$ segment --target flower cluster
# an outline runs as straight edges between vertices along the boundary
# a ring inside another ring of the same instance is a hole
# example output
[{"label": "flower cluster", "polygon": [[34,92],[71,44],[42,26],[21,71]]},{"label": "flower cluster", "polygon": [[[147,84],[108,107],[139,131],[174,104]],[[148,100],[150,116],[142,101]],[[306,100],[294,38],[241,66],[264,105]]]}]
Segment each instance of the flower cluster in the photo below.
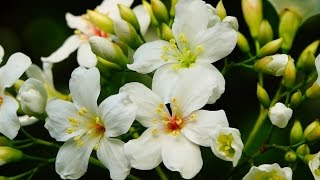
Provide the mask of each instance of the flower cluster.
[{"label": "flower cluster", "polygon": [[[21,53],[14,53],[0,69],[0,134],[0,165],[18,162],[24,159],[34,160],[40,162],[36,168],[10,178],[15,179],[30,177],[40,168],[54,162],[57,174],[63,179],[80,179],[87,171],[89,163],[108,169],[111,179],[140,179],[131,173],[131,169],[142,170],[156,170],[161,179],[168,179],[160,163],[170,171],[177,171],[183,179],[191,179],[197,176],[205,163],[203,149],[211,149],[210,154],[230,163],[231,167],[226,177],[240,177],[245,180],[266,179],[292,179],[295,168],[300,162],[309,165],[310,171],[315,179],[320,179],[319,152],[314,154],[310,152],[320,150],[312,146],[320,139],[320,124],[318,120],[313,121],[304,130],[295,111],[306,100],[320,98],[320,78],[316,76],[320,70],[320,56],[315,57],[320,40],[314,42],[304,49],[296,62],[289,53],[297,30],[306,19],[318,13],[317,7],[310,12],[300,11],[295,5],[300,3],[293,1],[270,1],[280,15],[279,36],[275,41],[272,28],[267,19],[263,19],[263,5],[261,0],[242,0],[242,11],[255,45],[255,50],[251,50],[250,44],[245,36],[240,32],[237,17],[228,16],[221,0],[215,7],[201,0],[171,0],[167,3],[160,0],[145,1],[131,9],[134,0],[104,0],[99,6],[78,17],[66,12],[66,20],[69,27],[76,30],[57,50],[47,57],[42,57],[42,69],[31,62],[29,57]],[[256,96],[259,102],[260,112],[252,130],[247,133],[245,138],[241,137],[241,131],[228,121],[229,112],[220,109],[214,110],[212,105],[220,99],[226,88],[225,76],[233,67],[251,69],[258,78]],[[79,67],[73,70],[69,83],[70,94],[62,93],[54,87],[53,65],[66,59],[76,50]],[[57,155],[51,159],[42,158],[27,154],[23,150],[34,145],[40,145],[56,148]],[[285,163],[263,164],[258,158],[263,157],[265,151],[276,149],[284,151]],[[53,139],[39,139],[28,133],[25,127],[35,123],[41,123]],[[272,132],[281,131],[286,128],[290,128],[289,143],[281,145],[276,141],[272,141]],[[274,92],[267,87],[266,76],[279,80],[279,88]],[[236,61],[226,59],[234,50],[242,53],[246,60]],[[0,64],[5,52],[0,45]],[[224,62],[223,70],[219,71],[219,60]],[[27,80],[18,79],[25,73]],[[293,29],[288,28],[290,23],[294,24]]]}]

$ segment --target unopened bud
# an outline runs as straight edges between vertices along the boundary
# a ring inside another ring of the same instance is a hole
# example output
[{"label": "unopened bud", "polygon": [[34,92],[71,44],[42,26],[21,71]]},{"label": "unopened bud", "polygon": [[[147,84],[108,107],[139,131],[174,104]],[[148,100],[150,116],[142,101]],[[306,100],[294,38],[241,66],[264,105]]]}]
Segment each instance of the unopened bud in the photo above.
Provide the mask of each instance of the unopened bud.
[{"label": "unopened bud", "polygon": [[120,4],[118,4],[118,6],[121,18],[129,23],[139,32],[140,30],[140,26],[137,18],[135,14],[132,9],[124,5]]},{"label": "unopened bud", "polygon": [[254,65],[254,70],[258,72],[259,72],[276,76],[281,76],[284,74],[285,68],[288,62],[289,57],[285,54],[278,54],[271,56],[267,56],[257,61]]},{"label": "unopened bud", "polygon": [[294,86],[296,77],[296,70],[295,66],[294,61],[291,57],[292,56],[288,56],[288,61],[284,71],[283,80],[283,84],[288,88],[292,88]]},{"label": "unopened bud", "polygon": [[312,86],[307,89],[306,93],[306,97],[311,98],[319,98],[320,96],[320,88],[319,83],[318,85],[315,81]]},{"label": "unopened bud", "polygon": [[240,49],[242,52],[246,53],[250,52],[250,47],[248,42],[246,38],[242,33],[238,32],[238,38],[237,45]]},{"label": "unopened bud", "polygon": [[164,3],[160,0],[151,0],[151,4],[152,10],[154,14],[154,15],[158,21],[159,22],[164,23],[168,23],[169,19],[169,16],[168,11]]},{"label": "unopened bud", "polygon": [[179,0],[171,0],[170,13],[170,17],[174,17],[175,15],[175,7],[178,1]]},{"label": "unopened bud", "polygon": [[303,144],[301,145],[296,149],[296,153],[301,156],[306,156],[304,155],[310,154],[310,149],[307,144]]},{"label": "unopened bud", "polygon": [[163,23],[162,22],[160,29],[161,27],[161,35],[163,40],[170,41],[168,40],[174,39],[174,37],[171,29],[167,24]]},{"label": "unopened bud", "polygon": [[8,163],[16,162],[22,159],[23,157],[23,152],[19,150],[9,147],[5,146],[4,146],[0,146],[0,166],[1,166]]},{"label": "unopened bud", "polygon": [[227,15],[227,13],[222,1],[223,0],[220,0],[217,5],[217,7],[216,5],[217,14],[220,18],[222,21]]},{"label": "unopened bud", "polygon": [[113,20],[106,15],[102,14],[97,11],[88,10],[87,13],[89,17],[90,22],[97,27],[103,31],[107,33],[115,34],[114,33]]},{"label": "unopened bud", "polygon": [[98,56],[119,66],[123,68],[126,68],[127,63],[128,65],[128,60],[127,58],[122,51],[120,47],[116,44],[104,38],[96,36],[89,38],[89,42],[91,47],[92,52]]},{"label": "unopened bud", "polygon": [[291,49],[293,41],[295,37],[297,31],[301,23],[301,17],[299,17],[299,15],[292,11],[288,9],[286,9],[280,16],[279,32],[279,36],[283,38],[283,42],[281,46],[282,50],[286,53],[287,52]]},{"label": "unopened bud", "polygon": [[294,123],[294,124],[290,132],[290,144],[292,145],[296,144],[300,142],[304,139],[302,126],[301,125],[300,121],[296,120]]},{"label": "unopened bud", "polygon": [[7,137],[4,136],[0,136],[0,146],[10,146],[11,148],[12,144],[12,140],[11,142]]},{"label": "unopened bud", "polygon": [[293,108],[297,108],[300,104],[302,101],[302,94],[300,90],[298,90],[298,91],[294,93],[291,97],[290,102],[290,106]]},{"label": "unopened bud", "polygon": [[270,99],[268,94],[264,88],[258,83],[257,86],[257,96],[259,101],[264,107],[265,108],[269,108],[270,104]]},{"label": "unopened bud", "polygon": [[106,73],[103,75],[111,75],[108,73],[110,69],[111,70],[119,71],[123,69],[118,65],[109,61],[106,60],[98,56],[97,57],[97,61],[98,59],[97,66],[97,67],[100,71]]},{"label": "unopened bud", "polygon": [[297,158],[297,157],[296,153],[292,151],[289,151],[285,154],[284,159],[288,162],[295,162]]},{"label": "unopened bud", "polygon": [[280,38],[269,42],[262,47],[262,48],[258,50],[257,57],[263,57],[269,55],[275,54],[280,48],[283,41],[283,40],[284,39]]},{"label": "unopened bud", "polygon": [[144,7],[145,7],[149,14],[151,18],[151,24],[156,27],[159,26],[159,23],[156,18],[152,10],[152,8],[150,4],[150,2],[149,4],[146,0],[142,0],[142,3]]},{"label": "unopened bud", "polygon": [[120,20],[116,22],[115,21],[114,28],[115,33],[120,40],[126,43],[133,49],[137,49],[142,43],[142,42],[137,33],[137,32],[133,26],[129,23],[125,21],[121,20]]},{"label": "unopened bud", "polygon": [[270,120],[272,124],[280,128],[284,128],[287,126],[288,122],[291,118],[293,113],[293,110],[285,106],[283,103],[279,102],[277,103],[269,109],[268,115]]},{"label": "unopened bud", "polygon": [[317,127],[320,126],[320,123],[318,119],[317,119],[311,123],[306,127],[304,131],[304,135],[305,137],[312,131]]},{"label": "unopened bud", "polygon": [[262,46],[269,42],[273,40],[273,32],[272,28],[270,24],[267,20],[263,20],[260,25],[259,31],[258,40],[261,46]]},{"label": "unopened bud", "polygon": [[315,54],[318,48],[320,40],[317,40],[315,41],[306,47],[300,55],[297,63],[297,67],[300,69],[303,69],[309,71],[313,70],[315,66],[314,64],[315,62]]},{"label": "unopened bud", "polygon": [[309,161],[313,160],[313,158],[317,155],[315,154],[309,154],[305,156],[304,155],[303,161],[305,164],[309,164]]},{"label": "unopened bud", "polygon": [[14,86],[15,90],[18,91],[19,91],[19,90],[25,81],[23,80],[17,79],[19,80],[15,81]]},{"label": "unopened bud", "polygon": [[318,126],[314,128],[311,132],[307,134],[306,139],[307,140],[310,142],[312,141],[316,141],[316,140],[320,139],[320,126]]},{"label": "unopened bud", "polygon": [[254,39],[258,37],[259,31],[259,27],[262,20],[263,15],[262,6],[262,0],[242,0],[242,11],[246,22],[250,30],[251,35]]}]

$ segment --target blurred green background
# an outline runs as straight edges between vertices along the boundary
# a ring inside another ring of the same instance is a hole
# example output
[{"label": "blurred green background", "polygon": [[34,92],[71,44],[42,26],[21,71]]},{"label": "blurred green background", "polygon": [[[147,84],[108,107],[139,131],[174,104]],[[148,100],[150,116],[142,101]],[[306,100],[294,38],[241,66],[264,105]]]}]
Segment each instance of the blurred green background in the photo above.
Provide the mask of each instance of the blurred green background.
[{"label": "blurred green background", "polygon": [[[1,22],[0,27],[0,44],[5,48],[5,58],[8,58],[12,53],[20,51],[31,57],[33,63],[41,65],[40,56],[47,56],[60,47],[66,38],[73,34],[73,30],[68,27],[65,20],[65,13],[70,12],[75,15],[80,15],[85,13],[87,9],[93,9],[102,1],[96,0],[45,0],[47,1],[33,0],[25,1],[21,0],[1,2],[0,11]],[[222,97],[213,105],[204,108],[212,110],[223,109],[226,111],[231,126],[240,129],[243,140],[247,136],[254,120],[258,113],[258,102],[255,95],[257,78],[254,72],[244,69],[233,69],[230,73],[226,75],[226,91]],[[304,23],[298,32],[292,49],[290,53],[294,59],[297,59],[303,48],[315,40],[320,38],[320,16],[315,16]],[[231,163],[220,160],[214,156],[209,148],[202,148],[204,163],[203,169],[194,179],[222,179],[231,168]],[[54,69],[55,83],[58,89],[65,90],[68,86],[68,82],[72,71],[77,65],[75,52],[68,59],[56,65]],[[320,103],[316,101],[309,101],[304,103],[298,111],[295,111],[295,115],[303,119],[302,123],[304,128],[310,122],[320,115]],[[239,23],[239,31],[245,35],[252,44],[248,30],[242,16],[240,0],[223,0],[228,15],[237,16]],[[22,162],[26,165],[12,164],[4,167],[0,167],[0,175],[12,175],[20,173],[31,168],[35,163],[31,162]],[[277,38],[277,27],[279,19],[276,13],[270,4],[264,0],[264,17],[271,22],[274,32],[275,38]],[[90,165],[87,174],[80,179],[93,179],[93,177],[101,179],[105,179],[109,178],[108,172]],[[43,169],[35,175],[33,179],[59,179],[59,176],[55,173],[53,164]],[[132,173],[145,179],[153,179],[158,178],[154,171],[142,171],[132,170]],[[272,93],[280,79],[271,78],[267,76],[266,80],[268,91]],[[282,153],[273,152],[267,155],[270,163],[278,161],[282,161]],[[236,47],[234,52],[230,55],[228,59],[234,61],[243,60],[243,56]],[[46,157],[54,157],[56,152],[49,149],[37,149],[38,153]],[[274,137],[282,136],[286,142],[289,128],[285,130],[276,129]],[[48,134],[39,122],[36,126],[39,126],[37,134],[44,134],[44,138],[49,138]],[[306,167],[301,167],[301,171],[300,175],[307,178],[311,178],[310,173]],[[169,173],[173,179],[180,179],[179,173]],[[213,64],[221,70],[223,61]],[[216,7],[218,0],[206,1]],[[133,6],[142,3],[137,0]],[[299,179],[301,176],[294,176],[294,179]],[[287,126],[291,127],[293,121]],[[31,132],[35,128],[30,128]],[[167,172],[166,168],[162,168]]]}]

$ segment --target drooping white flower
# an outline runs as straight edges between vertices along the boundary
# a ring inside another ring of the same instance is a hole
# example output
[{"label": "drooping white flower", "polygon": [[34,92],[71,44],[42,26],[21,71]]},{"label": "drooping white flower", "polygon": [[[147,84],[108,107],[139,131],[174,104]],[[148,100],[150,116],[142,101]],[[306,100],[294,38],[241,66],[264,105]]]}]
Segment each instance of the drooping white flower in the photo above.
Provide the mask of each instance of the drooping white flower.
[{"label": "drooping white flower", "polygon": [[2,46],[0,44],[0,65],[3,59],[4,54],[4,50]]},{"label": "drooping white flower", "polygon": [[16,53],[11,55],[8,60],[6,64],[0,68],[0,133],[1,133],[11,139],[15,138],[18,132],[20,125],[16,111],[18,110],[19,105],[17,101],[11,96],[5,94],[5,88],[11,87],[19,78],[26,70],[31,64],[31,61],[29,57],[21,53]]},{"label": "drooping white flower", "polygon": [[319,86],[320,84],[320,54],[316,57],[315,62],[315,64],[318,75],[318,77],[316,81]]},{"label": "drooping white flower", "polygon": [[[70,13],[66,13],[66,20],[69,27],[77,30],[77,33],[73,35],[66,39],[62,46],[53,53],[48,57],[43,57],[41,58],[43,62],[57,63],[69,57],[69,55],[78,49],[77,54],[77,60],[79,65],[83,66],[88,68],[96,66],[97,60],[96,55],[92,53],[90,46],[88,41],[90,37],[94,36],[98,36],[106,38],[111,38],[112,35],[105,32],[101,30],[93,25],[85,14],[80,16],[75,16]],[[101,13],[108,15],[113,21],[117,21],[121,20],[118,8],[118,4],[121,4],[130,7],[134,0],[104,0],[96,9]],[[145,33],[150,23],[150,17],[146,10],[140,6],[134,7],[134,12],[136,13],[138,20],[140,24],[142,34]]]},{"label": "drooping white flower", "polygon": [[276,179],[291,180],[292,178],[292,169],[288,167],[281,168],[278,163],[273,163],[275,164],[264,164],[257,167],[255,166],[251,167],[250,171],[244,176],[243,180],[270,179]]},{"label": "drooping white flower", "polygon": [[238,129],[226,127],[226,128],[217,129],[213,134],[213,142],[212,140],[211,148],[214,154],[218,157],[224,160],[228,161],[232,161],[234,167],[236,166],[240,158],[241,158],[242,150],[244,146],[240,136],[240,133]]},{"label": "drooping white flower", "polygon": [[309,164],[310,171],[311,171],[313,175],[315,180],[320,180],[320,152],[318,152],[314,157],[312,160],[310,160],[308,164]]},{"label": "drooping white flower", "polygon": [[[200,68],[190,71],[182,70],[184,75],[177,83],[170,99],[170,105],[171,111],[169,111],[162,98],[142,84],[134,82],[126,84],[119,91],[128,93],[133,102],[138,106],[137,114],[136,118],[147,130],[142,134],[140,138],[128,141],[124,146],[126,154],[131,163],[132,167],[142,170],[147,170],[155,168],[162,162],[169,170],[180,172],[181,176],[186,179],[192,178],[201,170],[203,163],[200,150],[199,145],[203,146],[210,147],[212,139],[209,134],[215,129],[229,126],[224,110],[214,111],[198,110],[206,104],[214,86],[214,82],[210,78],[204,79],[200,81],[196,81],[196,74],[202,71],[210,71],[205,67],[200,66]],[[193,82],[194,89],[189,87],[189,82]]]},{"label": "drooping white flower", "polygon": [[61,100],[53,100],[48,103],[46,109],[48,116],[46,120],[45,126],[48,130],[51,136],[58,141],[67,141],[60,149],[57,156],[56,165],[56,172],[64,179],[78,179],[86,172],[90,155],[93,149],[97,150],[98,159],[108,168],[112,179],[125,179],[130,170],[130,165],[124,154],[123,142],[114,138],[127,132],[134,121],[137,107],[132,102],[126,93],[122,93],[108,97],[98,106],[97,101],[100,91],[100,75],[98,69],[94,67],[87,70],[83,67],[79,67],[73,71],[69,84],[71,94],[73,99],[73,103]]},{"label": "drooping white flower", "polygon": [[292,115],[293,111],[291,108],[286,107],[283,103],[279,102],[274,105],[274,106],[270,108],[269,113],[270,114],[268,114],[272,124],[280,128],[283,128],[287,126],[288,122],[290,119]]},{"label": "drooping white flower", "polygon": [[196,65],[199,66],[203,66],[211,69],[211,71],[207,71],[207,75],[203,73],[198,75],[198,79],[205,79],[209,77],[215,80],[217,85],[213,90],[213,96],[209,99],[209,103],[214,103],[221,95],[224,91],[225,85],[225,80],[221,74],[211,63],[215,62],[229,54],[235,47],[237,40],[237,32],[227,23],[216,23],[213,27],[207,28],[209,23],[208,9],[204,1],[198,0],[180,0],[175,7],[176,11],[176,15],[172,27],[174,38],[169,42],[162,40],[158,40],[144,44],[138,48],[134,55],[134,60],[133,64],[127,65],[129,69],[142,73],[149,73],[157,69],[154,75],[152,89],[158,94],[164,98],[165,103],[168,103],[172,87],[179,81],[181,70],[190,69]]},{"label": "drooping white flower", "polygon": [[274,72],[275,77],[276,76],[282,76],[283,74],[288,61],[288,55],[284,54],[278,54],[271,56],[272,60],[268,63],[266,68],[273,72]]}]

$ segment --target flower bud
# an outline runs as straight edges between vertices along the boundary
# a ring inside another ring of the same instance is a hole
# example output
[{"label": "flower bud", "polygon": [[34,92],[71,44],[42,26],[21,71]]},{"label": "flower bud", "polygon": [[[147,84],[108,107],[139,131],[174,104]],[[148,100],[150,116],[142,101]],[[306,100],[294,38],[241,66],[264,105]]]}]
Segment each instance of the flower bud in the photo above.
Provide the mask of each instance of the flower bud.
[{"label": "flower bud", "polygon": [[262,47],[262,48],[258,50],[257,55],[257,57],[263,57],[269,55],[275,54],[280,48],[283,41],[283,38],[279,38],[279,39],[274,40],[270,42],[269,42]]},{"label": "flower bud", "polygon": [[96,36],[94,36],[89,39],[89,41],[92,52],[96,54],[98,56],[119,66],[123,68],[126,68],[127,63],[128,65],[128,60],[126,56],[124,54],[119,46],[104,38]]},{"label": "flower bud", "polygon": [[161,36],[163,40],[170,41],[171,39],[175,39],[174,38],[171,28],[167,25],[168,24],[162,23],[160,27],[161,32]]},{"label": "flower bud", "polygon": [[312,141],[316,141],[316,140],[320,139],[320,126],[315,127],[314,130],[313,128],[311,132],[306,135],[306,140],[310,142]]},{"label": "flower bud", "polygon": [[19,78],[16,82],[15,80],[14,87],[17,92],[18,90],[19,92],[19,90],[25,81],[20,79]]},{"label": "flower bud", "polygon": [[296,77],[296,70],[295,66],[294,61],[291,57],[292,56],[288,56],[288,61],[284,71],[283,79],[283,83],[285,87],[290,88],[292,88],[294,86]]},{"label": "flower bud", "polygon": [[87,14],[89,17],[90,22],[94,25],[99,28],[103,31],[107,33],[115,34],[114,33],[113,20],[107,16],[97,11],[88,10],[87,13]]},{"label": "flower bud", "polygon": [[140,26],[137,18],[135,14],[132,9],[124,5],[120,4],[118,4],[118,6],[121,18],[129,23],[139,32],[140,30]]},{"label": "flower bud", "polygon": [[296,150],[297,155],[304,156],[308,154],[310,154],[310,149],[307,144],[303,144],[299,146]]},{"label": "flower bud", "polygon": [[3,146],[7,146],[11,147],[12,145],[12,141],[10,141],[7,137],[3,136],[0,136],[0,147]]},{"label": "flower bud", "polygon": [[293,108],[297,108],[300,104],[302,101],[302,94],[300,90],[298,90],[298,91],[294,93],[291,97],[290,102],[290,106]]},{"label": "flower bud", "polygon": [[227,15],[227,13],[222,1],[223,0],[220,0],[217,5],[217,7],[216,5],[217,14],[220,18],[222,21]]},{"label": "flower bud", "polygon": [[164,3],[160,0],[151,0],[151,7],[154,14],[154,15],[158,21],[159,22],[164,23],[168,23],[169,19],[169,16],[168,11]]},{"label": "flower bud", "polygon": [[250,47],[248,42],[246,38],[242,33],[238,32],[238,38],[237,45],[242,52],[246,53],[250,52]]},{"label": "flower bud", "polygon": [[142,42],[137,33],[137,32],[133,26],[129,23],[125,21],[121,20],[117,21],[116,21],[114,25],[114,29],[115,33],[120,40],[126,43],[133,49],[137,49],[142,43]]},{"label": "flower bud", "polygon": [[265,108],[269,108],[270,104],[270,99],[268,94],[264,88],[258,83],[257,86],[257,96],[259,101],[264,107]]},{"label": "flower bud", "polygon": [[156,18],[152,10],[152,8],[150,4],[145,0],[142,0],[142,3],[144,7],[145,7],[149,14],[151,18],[151,24],[156,27],[159,26],[159,23]]},{"label": "flower bud", "polygon": [[301,23],[301,18],[299,15],[292,11],[288,9],[286,9],[280,16],[279,32],[279,36],[283,38],[283,42],[281,46],[282,50],[286,53],[287,52],[291,49],[293,41],[295,37],[297,31]]},{"label": "flower bud", "polygon": [[174,17],[175,15],[175,7],[178,1],[179,0],[171,0],[170,13],[169,12],[170,16],[170,17]]},{"label": "flower bud", "polygon": [[318,119],[317,119],[311,123],[305,128],[304,133],[303,133],[305,137],[312,131],[317,127],[320,126],[320,123]]},{"label": "flower bud", "polygon": [[297,63],[297,67],[300,69],[306,70],[309,71],[313,70],[315,66],[314,64],[315,62],[315,54],[319,45],[320,40],[317,40],[315,41],[306,47],[300,55]]},{"label": "flower bud", "polygon": [[222,21],[223,23],[227,23],[236,31],[238,31],[239,27],[238,21],[236,17],[232,16],[226,16]]},{"label": "flower bud", "polygon": [[260,25],[259,31],[258,40],[261,46],[262,46],[269,42],[273,40],[273,32],[272,28],[270,24],[267,20],[263,20]]},{"label": "flower bud", "polygon": [[262,6],[262,0],[242,0],[242,10],[244,17],[245,20],[250,30],[250,33],[251,35],[254,39],[258,37],[259,31],[259,27],[263,17]]},{"label": "flower bud", "polygon": [[306,97],[311,98],[311,99],[314,98],[319,98],[320,96],[320,86],[316,83],[318,82],[314,82],[313,85],[306,90]]},{"label": "flower bud", "polygon": [[289,59],[288,55],[284,54],[278,54],[271,56],[267,56],[257,61],[254,65],[254,67],[255,71],[276,76],[281,76],[284,74],[285,68],[287,64]]},{"label": "flower bud", "polygon": [[310,163],[308,162],[311,161],[313,159],[315,159],[313,158],[317,155],[315,154],[309,154],[305,156],[304,155],[303,162],[306,164]]},{"label": "flower bud", "polygon": [[4,146],[0,146],[0,166],[1,166],[8,163],[16,162],[22,159],[23,157],[23,152],[19,150],[9,147]]},{"label": "flower bud", "polygon": [[39,115],[44,113],[48,97],[48,95],[45,86],[38,80],[31,78],[30,78],[23,84],[19,91],[18,97],[19,95],[22,110],[28,115]]},{"label": "flower bud", "polygon": [[285,154],[284,159],[288,162],[295,162],[297,158],[297,157],[296,153],[292,151],[289,151]]},{"label": "flower bud", "polygon": [[289,121],[291,117],[293,112],[292,109],[291,109],[287,107],[282,103],[279,102],[270,108],[269,113],[270,114],[268,114],[272,124],[280,128],[285,128],[287,126],[288,122]]},{"label": "flower bud", "polygon": [[290,132],[290,145],[292,145],[296,144],[300,142],[304,139],[302,126],[301,125],[300,121],[296,120],[295,120],[294,124]]},{"label": "flower bud", "polygon": [[106,60],[98,56],[97,57],[97,61],[98,59],[97,66],[97,67],[100,71],[105,73],[104,76],[105,76],[107,75],[105,74],[110,75],[108,72],[109,70],[113,70],[118,71],[122,70],[122,68],[116,64]]}]

